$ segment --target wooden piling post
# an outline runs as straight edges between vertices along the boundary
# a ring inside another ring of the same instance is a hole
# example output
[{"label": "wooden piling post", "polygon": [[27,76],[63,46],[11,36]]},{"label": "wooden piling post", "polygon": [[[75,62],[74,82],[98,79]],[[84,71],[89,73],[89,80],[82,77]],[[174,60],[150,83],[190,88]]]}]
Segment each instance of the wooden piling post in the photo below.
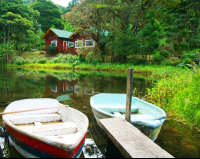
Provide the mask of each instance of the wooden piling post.
[{"label": "wooden piling post", "polygon": [[133,77],[133,70],[132,68],[128,68],[127,81],[127,89],[126,104],[126,110],[125,119],[129,122],[130,122],[131,110],[132,95],[132,91]]}]

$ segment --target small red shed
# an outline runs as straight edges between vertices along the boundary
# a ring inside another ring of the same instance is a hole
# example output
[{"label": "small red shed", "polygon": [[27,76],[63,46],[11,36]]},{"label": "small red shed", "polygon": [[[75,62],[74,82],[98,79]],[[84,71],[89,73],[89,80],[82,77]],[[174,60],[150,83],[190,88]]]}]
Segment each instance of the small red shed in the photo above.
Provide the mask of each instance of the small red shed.
[{"label": "small red shed", "polygon": [[93,47],[95,51],[96,50],[95,45],[95,41],[90,37],[78,34],[77,31],[73,32],[66,31],[53,28],[50,28],[45,34],[45,35],[41,38],[46,40],[46,52],[48,55],[48,50],[47,46],[52,45],[54,42],[56,49],[56,54],[61,53],[71,52],[72,55],[78,55],[76,50],[79,48],[83,47],[81,46],[89,47]]}]

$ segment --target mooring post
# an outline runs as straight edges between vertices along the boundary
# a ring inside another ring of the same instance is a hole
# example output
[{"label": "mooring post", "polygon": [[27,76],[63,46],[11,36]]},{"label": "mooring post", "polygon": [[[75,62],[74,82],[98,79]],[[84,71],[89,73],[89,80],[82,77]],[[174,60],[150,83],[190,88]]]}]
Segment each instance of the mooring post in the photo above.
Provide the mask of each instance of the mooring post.
[{"label": "mooring post", "polygon": [[133,76],[133,70],[132,68],[128,68],[127,81],[127,89],[126,104],[126,110],[125,119],[129,122],[130,122],[131,110],[132,95],[132,90]]}]

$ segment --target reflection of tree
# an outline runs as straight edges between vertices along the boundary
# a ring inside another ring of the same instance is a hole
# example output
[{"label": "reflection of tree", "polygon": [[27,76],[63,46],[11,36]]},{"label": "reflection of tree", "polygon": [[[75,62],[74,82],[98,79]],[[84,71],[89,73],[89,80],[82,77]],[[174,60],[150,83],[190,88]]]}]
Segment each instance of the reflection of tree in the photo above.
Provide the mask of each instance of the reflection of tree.
[{"label": "reflection of tree", "polygon": [[57,86],[57,82],[56,78],[48,76],[47,79],[47,86],[52,87],[53,87]]},{"label": "reflection of tree", "polygon": [[[4,70],[0,70],[0,93],[1,97],[0,99],[0,103],[4,103],[4,101],[6,106],[9,102],[21,99],[30,98],[41,98],[43,97],[42,93],[44,89],[45,91],[45,81],[40,79],[38,76],[31,76],[23,75],[19,75],[19,72],[23,73],[24,72],[20,69],[16,70],[12,71],[14,70],[2,69]],[[27,75],[28,72],[25,71]]]},{"label": "reflection of tree", "polygon": [[65,80],[69,81],[76,80],[79,78],[79,74],[75,72],[64,72],[62,73],[58,72],[49,73],[51,74],[51,75],[55,77],[59,80]]}]

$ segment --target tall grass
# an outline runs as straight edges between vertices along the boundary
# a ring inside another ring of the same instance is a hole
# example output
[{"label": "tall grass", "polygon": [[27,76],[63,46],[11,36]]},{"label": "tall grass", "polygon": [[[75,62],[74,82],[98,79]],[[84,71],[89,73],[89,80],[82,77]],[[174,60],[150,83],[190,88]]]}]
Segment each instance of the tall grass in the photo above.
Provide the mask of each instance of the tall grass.
[{"label": "tall grass", "polygon": [[176,116],[184,122],[185,122],[191,126],[200,127],[200,75],[199,73],[195,73],[192,71],[186,71],[185,69],[185,72],[179,72],[179,71],[171,73],[168,77],[163,78],[157,83],[154,86],[151,90],[149,88],[147,93],[146,100],[156,105],[161,107],[167,112],[171,114]]}]

